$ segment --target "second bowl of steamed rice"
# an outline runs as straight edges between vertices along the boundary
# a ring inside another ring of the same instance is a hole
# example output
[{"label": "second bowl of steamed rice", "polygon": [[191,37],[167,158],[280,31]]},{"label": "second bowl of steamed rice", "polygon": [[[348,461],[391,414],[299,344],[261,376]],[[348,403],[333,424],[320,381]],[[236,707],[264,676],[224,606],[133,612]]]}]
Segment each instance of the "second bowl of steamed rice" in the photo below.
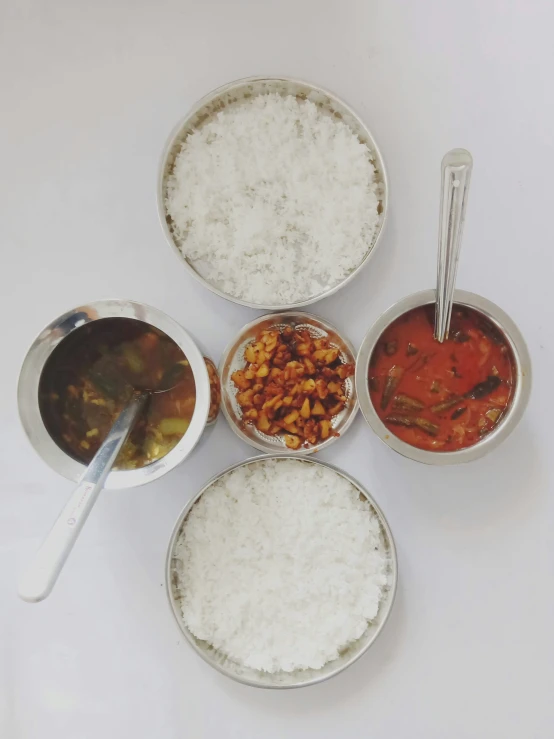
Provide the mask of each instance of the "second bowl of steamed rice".
[{"label": "second bowl of steamed rice", "polygon": [[191,646],[210,665],[231,678],[256,687],[287,688],[306,686],[332,677],[350,665],[370,647],[386,622],[394,600],[397,576],[396,557],[392,534],[382,513],[366,491],[344,472],[327,464],[294,457],[266,455],[237,464],[213,479],[192,499],[179,516],[168,547],[166,578],[168,595],[177,624]]},{"label": "second bowl of steamed rice", "polygon": [[274,309],[304,306],[336,291],[354,277],[373,253],[383,230],[387,207],[387,180],[382,158],[370,132],[348,106],[331,94],[306,83],[280,78],[251,78],[226,85],[205,97],[173,131],[163,155],[158,185],[158,209],[164,232],[171,246],[195,277],[216,293],[235,302],[257,308]]}]

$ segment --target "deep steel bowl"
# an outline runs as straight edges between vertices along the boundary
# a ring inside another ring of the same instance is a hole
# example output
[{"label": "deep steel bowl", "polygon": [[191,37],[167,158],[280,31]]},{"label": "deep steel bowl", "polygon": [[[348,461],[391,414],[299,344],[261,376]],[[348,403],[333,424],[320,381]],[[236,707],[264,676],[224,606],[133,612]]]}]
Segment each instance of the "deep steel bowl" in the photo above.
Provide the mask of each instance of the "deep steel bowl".
[{"label": "deep steel bowl", "polygon": [[[334,293],[350,282],[368,262],[379,242],[386,222],[388,207],[388,183],[386,170],[381,153],[369,129],[349,106],[333,94],[317,86],[291,78],[279,77],[251,77],[229,83],[211,92],[199,101],[171,132],[162,154],[157,185],[157,203],[159,219],[167,241],[179,260],[197,280],[214,293],[232,302],[249,307],[266,310],[284,310],[298,308],[311,304]],[[343,120],[374,155],[374,163],[380,187],[380,221],[366,254],[359,265],[342,281],[314,296],[288,304],[257,304],[246,301],[224,292],[201,276],[190,262],[181,252],[172,232],[171,219],[167,213],[165,205],[166,179],[172,170],[176,158],[186,137],[203,125],[228,105],[253,96],[268,93],[296,96],[307,99]]]},{"label": "deep steel bowl", "polygon": [[531,362],[526,344],[518,328],[508,315],[492,302],[478,295],[457,289],[454,294],[454,302],[473,309],[481,313],[493,323],[504,336],[512,351],[515,365],[515,389],[509,408],[497,425],[489,434],[472,446],[457,451],[447,452],[422,450],[403,441],[392,433],[378,416],[370,396],[368,381],[369,362],[375,346],[385,329],[400,316],[417,307],[435,302],[435,290],[425,290],[413,294],[400,300],[379,317],[367,333],[358,353],[355,379],[361,410],[367,422],[380,439],[395,451],[413,460],[433,465],[447,465],[468,462],[479,458],[498,446],[513,430],[518,423],[527,405],[531,388]]},{"label": "deep steel bowl", "polygon": [[211,666],[223,674],[238,682],[255,687],[282,689],[303,687],[324,681],[343,671],[364,654],[375,641],[382,630],[390,614],[396,594],[398,571],[397,555],[392,534],[384,515],[379,507],[367,491],[358,482],[343,471],[333,465],[305,458],[300,461],[306,464],[316,464],[327,467],[340,475],[354,486],[368,501],[380,522],[384,545],[390,556],[389,583],[375,619],[360,638],[346,649],[339,658],[328,663],[319,669],[300,670],[293,672],[266,673],[241,666],[216,650],[206,642],[198,639],[189,631],[182,617],[178,587],[180,580],[178,561],[175,556],[175,548],[188,514],[203,493],[213,484],[230,472],[235,469],[265,460],[282,459],[299,459],[291,455],[262,455],[231,466],[211,479],[197,495],[193,497],[180,513],[172,533],[167,551],[165,579],[167,596],[177,625],[194,651]]},{"label": "deep steel bowl", "polygon": [[297,312],[284,312],[262,316],[243,327],[237,336],[225,350],[220,363],[219,372],[221,383],[222,400],[221,407],[224,415],[232,429],[239,437],[258,450],[268,453],[284,453],[295,456],[308,454],[326,448],[346,432],[354,419],[358,409],[358,404],[354,377],[348,378],[345,383],[347,402],[345,408],[333,418],[332,426],[339,435],[330,437],[318,444],[296,450],[287,449],[282,435],[271,436],[257,430],[253,424],[245,424],[242,420],[242,412],[236,399],[237,389],[230,377],[235,370],[245,368],[244,350],[264,329],[277,328],[281,329],[288,325],[293,325],[301,329],[307,329],[314,338],[328,338],[331,346],[339,349],[339,355],[344,363],[355,363],[355,351],[351,343],[339,334],[336,328],[319,317],[310,314]]},{"label": "deep steel bowl", "polygon": [[157,479],[178,465],[188,456],[199,440],[207,424],[210,401],[210,385],[205,361],[191,336],[175,321],[157,309],[137,302],[113,299],[98,301],[81,306],[69,311],[53,321],[40,333],[31,346],[24,360],[20,374],[18,388],[18,402],[20,418],[25,431],[35,450],[52,469],[70,480],[77,481],[83,474],[85,466],[70,456],[55,443],[45,427],[39,408],[39,382],[46,361],[56,346],[75,330],[89,322],[106,318],[132,318],[145,322],[167,334],[182,350],[190,363],[196,386],[196,404],[189,428],[177,445],[167,455],[147,466],[131,470],[111,471],[104,485],[105,489],[119,489],[135,487]]}]

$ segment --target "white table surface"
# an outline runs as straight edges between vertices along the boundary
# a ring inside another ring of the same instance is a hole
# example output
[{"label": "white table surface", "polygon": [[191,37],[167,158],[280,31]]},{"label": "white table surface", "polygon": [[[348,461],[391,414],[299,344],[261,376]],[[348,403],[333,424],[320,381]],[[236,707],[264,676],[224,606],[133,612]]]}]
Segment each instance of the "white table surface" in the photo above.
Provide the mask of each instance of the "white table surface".
[{"label": "white table surface", "polygon": [[[252,738],[369,737],[403,739],[550,739],[554,732],[553,448],[552,231],[554,153],[554,98],[552,91],[554,5],[547,2],[309,0],[109,2],[6,0],[0,5],[0,175],[2,282],[0,549],[0,735],[3,739]],[[256,312],[224,302],[193,281],[168,249],[157,220],[154,194],[159,155],[169,130],[197,98],[226,81],[258,73],[294,75],[330,88],[351,104],[369,124],[383,152],[392,186],[389,228],[370,267],[346,290],[314,306],[314,311],[335,322],[358,346],[371,322],[397,298],[434,284],[440,158],[450,147],[467,147],[475,161],[458,285],[490,298],[510,313],[525,334],[534,363],[534,392],[524,420],[501,448],[482,460],[460,468],[428,468],[401,458],[379,442],[359,415],[349,434],[321,456],[349,471],[369,488],[385,511],[397,541],[400,565],[399,595],[388,626],[368,654],[345,673],[324,684],[300,691],[258,691],[225,679],[202,662],[181,639],[165,600],[163,567],[168,538],[179,510],[210,475],[254,453],[220,420],[213,434],[182,467],[150,486],[102,496],[49,600],[33,606],[16,599],[16,578],[56,516],[73,486],[46,467],[27,443],[17,421],[15,382],[26,347],[43,325],[68,308],[99,297],[129,297],[161,308],[201,338],[217,361],[228,339]]]}]

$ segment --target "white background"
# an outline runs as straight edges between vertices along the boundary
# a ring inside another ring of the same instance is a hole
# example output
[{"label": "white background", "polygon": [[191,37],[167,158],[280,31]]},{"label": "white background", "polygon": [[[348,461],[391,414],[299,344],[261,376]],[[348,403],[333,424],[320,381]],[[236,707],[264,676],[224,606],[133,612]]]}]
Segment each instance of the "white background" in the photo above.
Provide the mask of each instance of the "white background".
[{"label": "white background", "polygon": [[[372,737],[392,739],[550,739],[554,734],[553,457],[552,227],[554,155],[554,7],[550,1],[498,0],[277,0],[253,2],[102,0],[4,0],[0,5],[0,138],[1,350],[0,689],[0,734],[3,739],[250,738]],[[54,519],[73,486],[43,465],[18,426],[15,393],[17,374],[27,346],[44,324],[69,308],[99,297],[128,297],[160,307],[199,337],[217,361],[226,343],[256,312],[221,301],[190,278],[166,245],[155,212],[155,185],[159,155],[169,130],[199,97],[228,80],[264,73],[294,76],[328,87],[352,105],[370,126],[388,166],[391,188],[389,228],[370,266],[345,290],[313,308],[339,326],[358,347],[369,325],[397,298],[434,284],[440,159],[450,147],[464,146],[475,160],[458,285],[492,299],[512,315],[527,339],[534,365],[534,390],[527,414],[511,437],[487,458],[460,468],[427,468],[399,457],[377,440],[360,415],[346,437],[321,456],[361,479],[383,507],[396,539],[400,562],[400,591],[388,626],[369,653],[345,673],[322,685],[294,692],[260,691],[233,683],[210,669],[183,642],[169,612],[163,585],[164,556],[172,525],[185,502],[211,475],[253,453],[221,422],[183,466],[151,486],[102,496],[49,600],[35,606],[16,600],[16,578]]]}]

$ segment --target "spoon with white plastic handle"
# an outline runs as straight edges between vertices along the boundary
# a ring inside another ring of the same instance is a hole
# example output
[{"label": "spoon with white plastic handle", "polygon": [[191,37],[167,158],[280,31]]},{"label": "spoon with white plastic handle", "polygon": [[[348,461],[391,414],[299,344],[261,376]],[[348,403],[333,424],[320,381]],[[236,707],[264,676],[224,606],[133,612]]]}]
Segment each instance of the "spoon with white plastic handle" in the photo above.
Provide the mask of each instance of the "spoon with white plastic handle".
[{"label": "spoon with white plastic handle", "polygon": [[441,168],[442,173],[437,270],[437,280],[435,322],[435,338],[441,343],[448,337],[456,275],[459,258],[465,215],[473,162],[471,154],[466,149],[453,149],[443,157]]},{"label": "spoon with white plastic handle", "polygon": [[54,525],[19,582],[18,594],[24,600],[30,602],[39,602],[49,595],[78,536],[96,501],[106,479],[137,418],[150,395],[149,391],[134,395],[118,416],[107,436],[90,463]]}]

